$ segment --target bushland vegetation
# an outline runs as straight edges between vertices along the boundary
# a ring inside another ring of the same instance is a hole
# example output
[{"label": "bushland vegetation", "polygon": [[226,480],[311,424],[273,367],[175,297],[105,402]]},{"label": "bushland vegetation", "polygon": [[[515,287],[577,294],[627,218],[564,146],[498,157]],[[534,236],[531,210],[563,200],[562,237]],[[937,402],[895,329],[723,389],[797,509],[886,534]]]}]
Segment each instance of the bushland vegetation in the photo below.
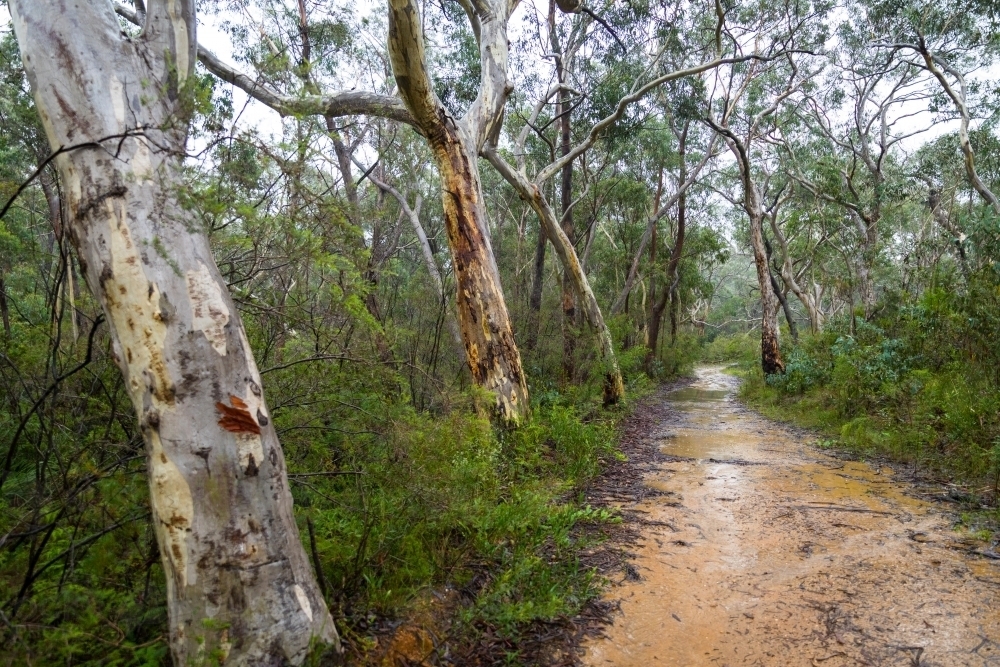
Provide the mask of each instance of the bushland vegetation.
[{"label": "bushland vegetation", "polygon": [[[741,364],[746,400],[771,414],[823,429],[829,444],[912,463],[976,507],[996,505],[1000,474],[1000,147],[992,66],[998,37],[996,9],[987,1],[618,3],[392,0],[365,13],[343,3],[307,0],[92,2],[67,9],[54,0],[12,0],[0,42],[0,654],[14,664],[247,664],[271,657],[298,665],[339,644],[361,662],[421,598],[458,590],[452,630],[470,642],[487,633],[511,645],[537,624],[574,617],[605,583],[581,558],[616,515],[583,502],[583,490],[618,453],[615,426],[647,391],[700,361]],[[515,648],[495,661],[523,662]]]}]

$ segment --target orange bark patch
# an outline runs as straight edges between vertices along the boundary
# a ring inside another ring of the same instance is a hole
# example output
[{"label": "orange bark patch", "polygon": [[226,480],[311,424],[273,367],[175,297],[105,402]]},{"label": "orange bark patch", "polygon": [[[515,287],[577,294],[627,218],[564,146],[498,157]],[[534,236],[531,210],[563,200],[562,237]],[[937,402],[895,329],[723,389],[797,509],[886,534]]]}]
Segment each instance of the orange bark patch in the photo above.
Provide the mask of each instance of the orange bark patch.
[{"label": "orange bark patch", "polygon": [[246,403],[238,397],[231,395],[230,400],[232,407],[228,406],[221,402],[216,402],[216,407],[222,416],[218,423],[226,430],[235,433],[242,433],[261,434],[261,428],[250,412]]}]

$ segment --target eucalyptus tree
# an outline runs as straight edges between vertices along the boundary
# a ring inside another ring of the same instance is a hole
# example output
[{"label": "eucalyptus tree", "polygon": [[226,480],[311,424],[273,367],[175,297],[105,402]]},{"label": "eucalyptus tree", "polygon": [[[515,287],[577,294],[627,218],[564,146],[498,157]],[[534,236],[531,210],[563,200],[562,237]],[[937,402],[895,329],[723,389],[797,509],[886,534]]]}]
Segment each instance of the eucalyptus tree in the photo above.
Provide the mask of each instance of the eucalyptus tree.
[{"label": "eucalyptus tree", "polygon": [[875,45],[893,57],[899,57],[930,74],[951,105],[959,120],[958,143],[963,156],[966,174],[974,189],[995,214],[1000,215],[1000,199],[978,172],[970,127],[975,119],[990,111],[983,108],[983,83],[970,78],[974,73],[988,68],[996,62],[998,52],[996,4],[977,0],[955,0],[944,2],[920,2],[894,3],[880,1],[860,5],[870,33],[876,35]]},{"label": "eucalyptus tree", "polygon": [[[996,232],[993,209],[987,206],[981,206],[965,169],[965,157],[956,147],[956,133],[949,133],[923,145],[913,155],[910,165],[910,173],[914,183],[923,189],[921,198],[935,230],[922,225],[915,232],[918,238],[908,256],[910,269],[927,273],[930,250],[938,241],[939,235],[948,238],[964,273],[978,273],[991,264],[994,256]],[[977,170],[986,182],[997,182],[997,136],[983,132],[977,138]]]},{"label": "eucalyptus tree", "polygon": [[69,237],[78,254],[89,287],[101,305],[112,333],[115,352],[145,440],[152,514],[167,582],[171,651],[176,665],[213,659],[226,664],[301,663],[315,644],[338,643],[337,633],[299,539],[283,456],[263,393],[261,378],[238,314],[210,250],[207,236],[178,198],[189,118],[198,81],[194,74],[197,23],[194,2],[153,0],[138,18],[143,30],[135,39],[123,34],[110,4],[11,0],[10,8],[24,66],[60,176]]},{"label": "eucalyptus tree", "polygon": [[[719,67],[761,58],[760,54],[712,54],[710,44],[684,49],[673,30],[663,34],[655,29],[633,51],[631,69],[623,73],[612,67],[608,78],[625,80],[614,82],[610,112],[598,117],[575,145],[570,146],[566,120],[568,96],[573,90],[566,82],[565,53],[557,55],[553,83],[539,97],[514,140],[515,167],[502,156],[495,143],[484,148],[483,154],[536,213],[546,236],[552,243],[579,298],[587,321],[596,333],[603,361],[609,366],[605,387],[605,403],[615,403],[621,398],[624,388],[614,351],[611,335],[575,250],[574,241],[567,233],[568,220],[575,202],[571,200],[571,165],[589,151],[628,114],[639,108],[638,115],[646,113],[644,105],[654,92],[672,82],[694,77]],[[540,134],[536,124],[542,111],[554,97],[557,101],[555,117],[560,119],[560,149],[550,162],[534,165],[534,173],[529,176],[525,144],[531,131]],[[636,256],[641,256],[653,228],[693,181],[685,176],[678,185],[678,190],[666,205],[652,216]],[[547,181],[561,174],[562,215],[558,216],[545,193]],[[656,18],[668,24],[687,18],[682,13]],[[703,17],[696,14],[693,25],[705,34]],[[578,50],[583,38],[573,31],[572,48]],[[709,159],[710,149],[695,170],[695,176]],[[719,16],[716,29],[723,30],[724,17]],[[571,307],[564,291],[564,313]],[[598,83],[593,93],[606,95]],[[635,261],[628,282],[635,279]],[[628,285],[619,301],[623,301],[630,289]],[[554,35],[550,40],[555,47],[559,42]],[[676,60],[672,56],[678,52],[684,56]],[[550,25],[550,34],[555,35],[555,28]]]},{"label": "eucalyptus tree", "polygon": [[817,279],[816,270],[825,248],[835,230],[831,233],[821,215],[817,215],[811,202],[796,201],[792,187],[785,193],[781,193],[773,202],[767,216],[776,252],[771,260],[787,292],[794,294],[804,309],[808,318],[811,332],[817,333],[822,330],[829,312],[824,306],[824,298],[827,286],[823,278]]},{"label": "eucalyptus tree", "polygon": [[915,108],[919,109],[928,99],[917,68],[891,51],[871,51],[854,26],[844,25],[838,34],[842,44],[830,57],[832,66],[825,86],[804,98],[803,108],[809,111],[799,116],[811,132],[804,133],[804,156],[798,157],[794,139],[783,141],[788,157],[789,172],[798,185],[813,196],[841,207],[850,222],[856,245],[854,252],[859,295],[867,319],[875,312],[877,297],[874,273],[881,251],[885,210],[891,203],[892,182],[898,171],[896,157],[900,143],[925,131],[927,126],[911,127]]},{"label": "eucalyptus tree", "polygon": [[[678,174],[675,179],[676,183],[666,201],[662,200],[663,191],[658,189],[661,199],[649,216],[644,232],[634,253],[623,286],[611,306],[611,315],[617,314],[623,310],[629,295],[634,288],[642,259],[651,243],[655,245],[655,240],[657,227],[662,221],[696,183],[703,171],[717,154],[718,135],[712,132],[708,145],[702,152],[698,162],[688,167],[687,158],[697,154],[689,149],[693,141],[687,137],[697,133],[697,126],[693,127],[689,121],[697,112],[691,106],[697,106],[697,99],[673,96],[665,99],[675,110],[671,117],[667,119],[667,124],[676,140],[678,149],[677,154]],[[684,129],[678,131],[678,125]]]},{"label": "eucalyptus tree", "polygon": [[[689,110],[687,114],[681,113],[671,120],[671,126],[678,139],[677,146],[678,168],[674,193],[659,211],[654,211],[643,239],[650,238],[651,245],[651,260],[655,259],[655,234],[647,233],[651,226],[654,232],[657,220],[665,213],[664,209],[676,203],[677,208],[675,229],[672,237],[662,290],[657,299],[651,283],[651,292],[654,299],[646,325],[647,363],[655,355],[665,310],[670,304],[670,335],[672,344],[676,342],[680,305],[681,260],[685,256],[688,230],[688,195],[701,171],[714,157],[719,135],[712,131],[699,161],[692,168],[688,166],[691,144],[696,142],[699,127]],[[682,104],[678,106],[681,111],[688,105]],[[629,287],[627,278],[625,290]],[[633,270],[636,264],[633,260]]]},{"label": "eucalyptus tree", "polygon": [[768,207],[767,198],[770,179],[766,172],[762,175],[756,168],[756,162],[761,158],[760,145],[764,143],[763,138],[775,130],[771,123],[776,112],[803,84],[804,78],[794,58],[788,54],[781,69],[756,62],[739,72],[732,68],[717,77],[717,98],[709,110],[706,122],[723,137],[735,160],[741,188],[739,204],[748,216],[750,242],[755,264],[761,303],[761,363],[765,375],[783,373],[785,368],[780,352],[778,318],[779,300],[772,284],[769,255],[765,243],[763,226]]}]

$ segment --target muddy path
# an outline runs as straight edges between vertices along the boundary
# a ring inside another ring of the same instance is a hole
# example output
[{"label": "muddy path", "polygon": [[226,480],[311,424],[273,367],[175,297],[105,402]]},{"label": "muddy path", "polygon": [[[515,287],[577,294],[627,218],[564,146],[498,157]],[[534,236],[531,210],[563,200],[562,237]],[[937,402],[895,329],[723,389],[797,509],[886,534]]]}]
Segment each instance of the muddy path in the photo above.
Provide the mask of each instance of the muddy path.
[{"label": "muddy path", "polygon": [[609,599],[620,599],[620,610],[604,637],[588,641],[584,663],[595,667],[665,665],[741,665],[838,667],[844,665],[959,666],[1000,665],[1000,564],[971,556],[940,507],[907,495],[908,484],[894,481],[890,470],[834,458],[809,445],[807,438],[744,409],[734,400],[735,380],[716,367],[699,368],[693,384],[667,394],[657,420],[649,420],[637,436],[645,447],[659,448],[658,460],[648,467],[638,500],[621,504],[629,515],[641,517],[641,535],[625,580],[607,594]]}]

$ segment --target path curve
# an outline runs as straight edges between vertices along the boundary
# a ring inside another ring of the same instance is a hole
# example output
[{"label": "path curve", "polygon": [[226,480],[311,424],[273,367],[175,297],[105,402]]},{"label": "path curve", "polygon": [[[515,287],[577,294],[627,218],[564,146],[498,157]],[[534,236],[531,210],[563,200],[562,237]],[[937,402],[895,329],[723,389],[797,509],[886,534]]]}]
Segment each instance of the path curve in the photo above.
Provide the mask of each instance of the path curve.
[{"label": "path curve", "polygon": [[621,599],[621,611],[604,637],[589,641],[584,662],[592,667],[670,665],[735,667],[739,665],[837,667],[849,665],[1000,666],[1000,565],[971,557],[939,507],[907,495],[908,485],[893,481],[889,470],[827,456],[792,431],[744,409],[733,398],[736,382],[718,367],[702,367],[693,383],[666,396],[672,417],[644,436],[649,446],[660,447],[665,459],[646,478],[644,499],[627,507],[645,517],[630,580],[611,590],[608,597]]}]

